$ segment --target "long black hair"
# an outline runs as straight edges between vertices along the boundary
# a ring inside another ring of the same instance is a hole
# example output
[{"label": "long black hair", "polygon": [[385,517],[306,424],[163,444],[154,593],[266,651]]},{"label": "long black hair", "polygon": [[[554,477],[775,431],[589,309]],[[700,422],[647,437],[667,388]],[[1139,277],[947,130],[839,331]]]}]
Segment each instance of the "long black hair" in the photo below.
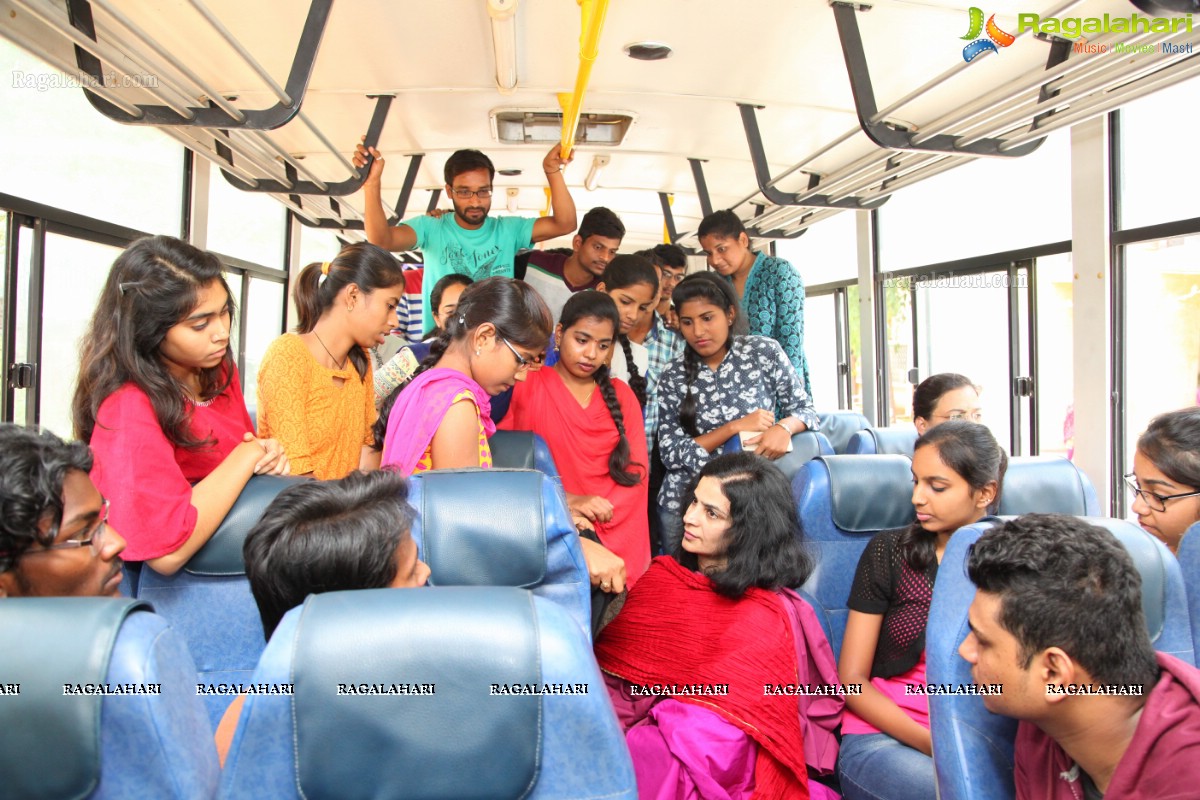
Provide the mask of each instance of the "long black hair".
[{"label": "long black hair", "polygon": [[[730,525],[725,537],[724,567],[706,572],[719,594],[738,599],[751,587],[774,590],[801,586],[807,579],[815,566],[805,547],[803,532],[787,478],[770,460],[751,453],[739,452],[719,456],[709,461],[696,476],[684,498],[688,504],[694,499],[696,487],[703,477],[713,477],[722,484],[722,490],[730,505]],[[694,571],[699,571],[697,555],[678,549],[674,556],[682,565]]]},{"label": "long black hair", "polygon": [[[644,478],[644,465],[636,464],[631,465],[630,459],[631,455],[622,411],[606,365],[602,365],[592,374],[619,434],[618,442],[610,454],[608,466],[610,476],[618,484],[624,486],[635,486]],[[616,336],[620,326],[619,314],[612,298],[601,292],[587,291],[573,294],[564,306],[560,318],[563,338],[567,337],[567,330],[582,319],[594,319],[610,322]],[[630,466],[642,466],[643,470],[639,472],[630,470]]]},{"label": "long black hair", "polygon": [[[649,260],[636,254],[616,255],[606,268],[601,279],[606,292],[642,284],[649,285],[654,293],[658,292],[659,283],[658,274]],[[627,335],[620,333],[619,324],[616,333],[616,338],[623,350],[629,374],[628,384],[635,394],[641,407],[645,408],[647,400],[646,378],[640,374],[634,361],[630,342]]]},{"label": "long black hair", "polygon": [[[210,439],[196,439],[189,430],[191,416],[182,386],[166,367],[159,349],[168,331],[183,320],[195,309],[201,289],[214,283],[227,294],[231,329],[234,324],[235,307],[218,257],[174,237],[156,236],[137,240],[117,257],[108,276],[81,347],[80,370],[72,405],[75,435],[85,443],[91,440],[100,404],[127,383],[132,383],[147,395],[164,436],[175,446],[194,450],[209,443]],[[230,347],[218,366],[199,371],[200,391],[197,402],[213,398],[227,389],[236,371]]]},{"label": "long black hair", "polygon": [[[926,431],[915,443],[914,452],[925,446],[935,447],[942,462],[966,481],[973,491],[979,491],[992,482],[996,482],[996,493],[987,511],[993,514],[998,507],[1007,465],[1007,456],[987,427],[978,423],[962,420],[950,420]],[[900,538],[900,546],[904,559],[917,572],[925,571],[936,559],[936,536],[915,523]]]},{"label": "long black hair", "polygon": [[[430,302],[431,316],[436,319],[436,315],[446,289],[458,285],[466,287],[474,283],[473,279],[465,274],[457,273],[451,273],[439,279],[432,288],[430,296]],[[422,338],[427,339],[439,336],[442,330],[435,322],[434,326],[424,333]]]},{"label": "long black hair", "polygon": [[415,377],[436,366],[453,342],[466,340],[472,331],[488,322],[496,328],[497,335],[531,350],[543,350],[549,341],[554,321],[547,306],[535,290],[523,281],[497,276],[477,282],[466,288],[461,296],[456,310],[438,336],[431,342],[429,352],[409,379],[395,388],[380,406],[379,415],[373,428],[374,449],[381,451],[386,435],[388,418],[399,394]]},{"label": "long black hair", "polygon": [[[349,284],[355,284],[365,293],[401,284],[404,280],[400,261],[377,245],[361,242],[344,247],[331,262],[312,262],[299,273],[293,292],[299,320],[296,330],[299,334],[313,331],[320,318],[332,305],[339,292]],[[349,357],[362,382],[366,380],[368,357],[364,349],[357,345],[350,348]]]},{"label": "long black hair", "polygon": [[[740,316],[738,300],[731,284],[714,273],[700,272],[685,277],[672,292],[672,302],[678,312],[684,303],[692,300],[701,299],[733,315],[735,322]],[[695,437],[701,435],[696,423],[697,400],[693,388],[702,363],[699,355],[688,343],[684,349],[683,358],[685,377],[685,396],[680,406],[679,417],[682,429],[690,436]],[[732,324],[726,346],[732,346],[733,330]]]}]

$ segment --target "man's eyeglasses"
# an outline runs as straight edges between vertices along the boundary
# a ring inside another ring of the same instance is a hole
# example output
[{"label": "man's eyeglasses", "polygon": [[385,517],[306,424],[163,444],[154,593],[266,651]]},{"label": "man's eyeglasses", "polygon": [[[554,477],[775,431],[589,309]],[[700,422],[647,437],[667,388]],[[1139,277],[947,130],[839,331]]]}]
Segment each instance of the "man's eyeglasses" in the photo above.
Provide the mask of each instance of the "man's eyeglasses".
[{"label": "man's eyeglasses", "polygon": [[522,372],[530,368],[532,362],[521,355],[511,344],[505,337],[498,337],[508,348],[514,356],[517,362],[517,371]]},{"label": "man's eyeglasses", "polygon": [[466,200],[474,196],[481,200],[486,200],[490,198],[493,192],[492,187],[472,191],[472,190],[464,188],[456,188],[452,189],[452,193],[457,199]]},{"label": "man's eyeglasses", "polygon": [[1156,512],[1165,512],[1167,501],[1196,496],[1200,496],[1200,491],[1196,491],[1165,496],[1142,489],[1137,484],[1135,476],[1132,472],[1123,476],[1126,484],[1130,491],[1140,498],[1150,509]]},{"label": "man's eyeglasses", "polygon": [[110,507],[109,499],[103,499],[100,511],[95,522],[92,526],[66,541],[34,549],[27,550],[23,555],[27,556],[42,552],[63,549],[76,549],[90,546],[93,553],[99,555],[103,546],[104,538]]},{"label": "man's eyeglasses", "polygon": [[962,421],[981,422],[983,418],[982,412],[978,411],[972,412],[953,412],[949,414],[936,414],[930,415],[936,418],[940,418],[952,421]]}]

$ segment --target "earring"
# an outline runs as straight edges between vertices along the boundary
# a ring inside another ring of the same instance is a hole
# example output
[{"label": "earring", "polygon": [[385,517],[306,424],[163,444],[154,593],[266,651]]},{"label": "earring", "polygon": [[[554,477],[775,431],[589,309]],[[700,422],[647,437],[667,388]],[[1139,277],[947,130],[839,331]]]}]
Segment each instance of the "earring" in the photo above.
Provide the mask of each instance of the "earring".
[{"label": "earring", "polygon": [[554,347],[554,351],[556,352],[560,352],[561,340],[556,339]]},{"label": "earring", "polygon": [[477,348],[475,352],[476,356],[481,356],[481,348]]}]

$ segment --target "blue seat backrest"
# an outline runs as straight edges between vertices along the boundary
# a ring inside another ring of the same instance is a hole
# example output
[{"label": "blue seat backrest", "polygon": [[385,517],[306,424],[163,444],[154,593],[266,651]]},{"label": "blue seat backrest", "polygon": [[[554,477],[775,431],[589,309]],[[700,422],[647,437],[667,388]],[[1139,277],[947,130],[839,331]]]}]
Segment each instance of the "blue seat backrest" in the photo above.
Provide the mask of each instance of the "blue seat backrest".
[{"label": "blue seat backrest", "polygon": [[[931,726],[940,800],[1012,800],[1014,793],[1012,773],[1016,721],[988,712],[979,696],[936,696],[930,698]],[[1195,663],[1182,573],[1173,556],[1154,537],[1127,521],[1092,516],[1085,521],[1111,530],[1128,550],[1143,579],[1143,610],[1154,649]],[[946,548],[935,585],[927,630],[927,670],[929,683],[972,684],[969,666],[956,651],[969,632],[966,615],[976,590],[966,575],[967,549],[996,522],[986,521],[957,530]]]},{"label": "blue seat backrest", "polygon": [[1099,516],[1100,512],[1095,490],[1087,476],[1069,460],[1058,456],[1010,457],[1004,480],[998,513],[1001,517],[1032,513],[1059,513],[1080,516]]},{"label": "blue seat backrest", "polygon": [[577,533],[560,487],[552,478],[536,470],[490,469],[435,470],[411,477],[409,502],[418,510],[412,531],[422,559],[430,566],[430,586],[512,586],[530,589],[534,594],[557,602],[588,631],[591,624],[590,581]]},{"label": "blue seat backrest", "polygon": [[[801,466],[819,456],[835,454],[828,440],[821,432],[803,431],[792,435],[792,450],[773,462],[783,473],[790,483]],[[720,447],[723,454],[743,451],[740,436],[734,435]]]},{"label": "blue seat backrest", "polygon": [[[254,683],[294,683],[296,696],[262,695],[248,696],[222,778],[222,798],[366,798],[394,796],[423,800],[530,798],[636,798],[636,784],[629,753],[584,632],[558,605],[516,588],[458,587],[326,593],[309,597],[304,606],[289,612],[276,630],[254,677]],[[417,686],[422,693],[340,696],[338,686]],[[514,684],[556,687],[573,693],[513,696],[496,691]]]},{"label": "blue seat backrest", "polygon": [[[204,798],[213,796],[220,776],[210,723],[195,688],[197,676],[184,642],[146,604],[130,599],[90,598],[11,598],[0,601],[0,624],[8,643],[0,652],[0,676],[6,685],[19,684],[19,694],[0,697],[0,795],[31,800],[70,798]],[[134,689],[134,693],[117,695],[74,694],[102,684]]]},{"label": "blue seat backrest", "polygon": [[846,454],[851,439],[858,431],[868,428],[870,424],[866,417],[861,414],[851,411],[839,410],[837,411],[819,413],[820,431],[826,436],[836,454]]},{"label": "blue seat backrest", "polygon": [[909,525],[913,520],[911,462],[903,456],[836,455],[819,457],[800,467],[792,483],[793,493],[804,533],[816,562],[815,570],[803,587],[818,602],[829,625],[825,632],[836,655],[840,656],[840,648],[848,613],[847,602],[859,560],[868,542],[879,531]]},{"label": "blue seat backrest", "polygon": [[858,431],[851,437],[846,450],[846,454],[881,454],[904,455],[911,459],[914,453],[914,446],[918,436],[916,428],[910,424],[879,428],[868,428]]},{"label": "blue seat backrest", "polygon": [[1193,641],[1196,651],[1200,654],[1200,521],[1188,528],[1178,547],[1177,554],[1183,576],[1190,613]]},{"label": "blue seat backrest", "polygon": [[[167,577],[143,565],[136,597],[152,603],[155,608],[186,641],[203,683],[243,683],[251,674],[266,643],[259,613],[246,578],[242,552],[244,540],[271,501],[286,487],[308,479],[265,476],[252,477],[213,536],[182,569]],[[203,696],[214,727],[233,697],[219,694]]]},{"label": "blue seat backrest", "polygon": [[492,454],[492,463],[494,468],[526,469],[536,469],[555,479],[561,480],[549,449],[544,439],[535,433],[528,431],[520,431],[498,430],[490,437],[489,442]]}]

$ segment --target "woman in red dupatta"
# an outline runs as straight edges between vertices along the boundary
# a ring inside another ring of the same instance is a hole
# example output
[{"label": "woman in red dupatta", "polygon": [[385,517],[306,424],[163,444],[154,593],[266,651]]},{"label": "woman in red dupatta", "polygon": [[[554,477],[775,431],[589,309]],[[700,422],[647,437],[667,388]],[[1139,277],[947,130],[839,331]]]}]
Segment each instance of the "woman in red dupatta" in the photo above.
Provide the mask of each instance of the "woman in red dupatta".
[{"label": "woman in red dupatta", "polygon": [[795,686],[837,686],[837,674],[832,652],[811,608],[787,587],[803,584],[813,567],[799,536],[799,523],[785,476],[768,460],[750,453],[735,453],[715,458],[703,468],[687,497],[681,553],[655,559],[614,621],[602,630],[594,648],[631,750],[641,798],[834,798],[837,793],[808,779],[809,767],[819,774],[831,774],[838,750],[833,731],[840,720],[842,700],[838,695],[797,697]]},{"label": "woman in red dupatta", "polygon": [[[594,530],[603,546],[625,561],[625,583],[631,587],[645,571],[650,561],[647,509],[647,449],[641,410],[634,393],[624,382],[610,378],[605,362],[620,324],[615,301],[599,291],[574,294],[565,305],[553,338],[560,357],[553,367],[531,372],[523,383],[516,384],[509,409],[499,428],[532,431],[546,440],[567,495],[568,504],[579,525]],[[619,592],[621,586],[601,583],[601,590]]]}]

